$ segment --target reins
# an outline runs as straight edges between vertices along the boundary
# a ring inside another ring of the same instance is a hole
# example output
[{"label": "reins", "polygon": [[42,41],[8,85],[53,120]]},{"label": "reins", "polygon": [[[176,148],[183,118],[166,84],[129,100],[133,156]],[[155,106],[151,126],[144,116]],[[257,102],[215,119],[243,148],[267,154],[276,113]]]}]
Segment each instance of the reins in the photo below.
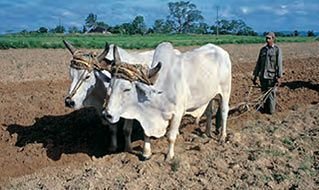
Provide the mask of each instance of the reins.
[{"label": "reins", "polygon": [[[75,95],[77,91],[83,83],[85,78],[84,76],[85,72],[85,70],[89,72],[92,72],[94,69],[101,70],[103,69],[99,66],[98,61],[94,55],[96,53],[92,52],[88,54],[89,60],[87,61],[82,58],[82,53],[79,51],[75,51],[74,54],[72,61],[71,59],[71,63],[70,67],[77,69],[79,69],[84,70],[81,75],[75,86],[67,97],[67,98],[71,98]],[[78,55],[79,54],[81,55]]]}]

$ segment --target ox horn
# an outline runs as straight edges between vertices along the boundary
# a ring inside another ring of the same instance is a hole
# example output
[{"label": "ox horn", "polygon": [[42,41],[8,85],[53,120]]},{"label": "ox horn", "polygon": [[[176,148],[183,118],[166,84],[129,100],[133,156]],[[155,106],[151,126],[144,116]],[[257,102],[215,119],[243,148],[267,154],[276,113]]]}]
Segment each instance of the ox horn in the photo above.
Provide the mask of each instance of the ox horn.
[{"label": "ox horn", "polygon": [[73,55],[76,50],[76,48],[74,48],[74,46],[70,44],[70,43],[65,40],[63,40],[63,42],[66,47],[71,53]]},{"label": "ox horn", "polygon": [[150,69],[148,73],[148,78],[151,78],[155,76],[161,68],[162,64],[163,63],[159,62],[158,63],[155,67]]},{"label": "ox horn", "polygon": [[103,51],[97,58],[98,61],[101,62],[102,62],[104,58],[105,58],[108,53],[110,48],[108,43],[106,41],[105,47]]},{"label": "ox horn", "polygon": [[162,64],[161,62],[157,62],[159,63],[153,68],[151,68],[148,72],[148,78],[151,83],[154,84],[157,79],[158,74],[157,76],[157,74],[161,68]]},{"label": "ox horn", "polygon": [[121,63],[121,61],[119,53],[117,46],[114,45],[113,53],[114,59],[114,60],[116,64]]}]

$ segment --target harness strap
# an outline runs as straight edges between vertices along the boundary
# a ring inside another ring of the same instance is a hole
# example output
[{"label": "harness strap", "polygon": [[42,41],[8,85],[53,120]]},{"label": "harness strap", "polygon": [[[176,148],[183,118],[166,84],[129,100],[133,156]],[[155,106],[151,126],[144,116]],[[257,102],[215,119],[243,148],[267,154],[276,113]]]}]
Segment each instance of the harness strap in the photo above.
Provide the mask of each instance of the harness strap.
[{"label": "harness strap", "polygon": [[72,98],[80,87],[84,81],[84,77],[85,71],[83,71],[83,72],[80,77],[80,78],[77,82],[75,86],[72,90],[71,93],[66,97],[68,98]]},{"label": "harness strap", "polygon": [[[81,74],[80,78],[77,82],[75,86],[72,90],[70,94],[66,97],[71,98],[72,98],[80,87],[84,81],[84,77],[85,71],[86,70],[89,72],[93,71],[93,70],[95,67],[94,61],[98,62],[97,61],[97,59],[91,59],[94,57],[90,56],[89,59],[89,61],[84,60],[79,57],[78,57],[75,55],[71,62],[71,64],[70,66],[76,69],[84,69],[83,73]],[[78,53],[80,52],[75,52],[75,54]]]}]

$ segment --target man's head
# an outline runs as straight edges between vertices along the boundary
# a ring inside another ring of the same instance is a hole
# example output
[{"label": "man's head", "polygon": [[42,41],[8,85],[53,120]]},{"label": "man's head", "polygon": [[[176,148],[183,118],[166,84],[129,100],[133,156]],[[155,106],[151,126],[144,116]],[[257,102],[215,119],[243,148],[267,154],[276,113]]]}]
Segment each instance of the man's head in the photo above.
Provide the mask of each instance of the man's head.
[{"label": "man's head", "polygon": [[275,38],[275,33],[273,32],[268,32],[266,35],[266,43],[270,46],[272,46],[275,42],[276,36]]}]

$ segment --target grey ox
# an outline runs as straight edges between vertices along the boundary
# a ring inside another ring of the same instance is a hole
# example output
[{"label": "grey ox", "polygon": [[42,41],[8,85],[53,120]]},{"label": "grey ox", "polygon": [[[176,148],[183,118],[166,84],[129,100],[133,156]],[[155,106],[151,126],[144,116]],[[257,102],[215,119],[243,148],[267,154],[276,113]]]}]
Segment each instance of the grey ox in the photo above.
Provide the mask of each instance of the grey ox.
[{"label": "grey ox", "polygon": [[229,55],[226,51],[219,47],[212,44],[208,44],[199,48],[183,53],[175,53],[172,44],[165,42],[158,45],[155,51],[152,63],[151,68],[146,76],[149,80],[130,80],[129,77],[121,75],[117,73],[122,64],[124,68],[125,63],[121,63],[120,56],[116,50],[114,54],[115,63],[113,71],[108,94],[108,103],[103,111],[104,116],[109,122],[114,123],[118,122],[120,117],[138,120],[144,130],[144,138],[143,157],[148,160],[151,156],[150,136],[158,138],[167,134],[169,145],[168,153],[166,159],[169,160],[174,157],[174,146],[176,138],[179,132],[179,128],[182,117],[186,114],[191,114],[197,118],[204,113],[207,107],[208,123],[206,129],[206,133],[210,135],[212,110],[210,105],[216,95],[220,96],[219,108],[221,112],[221,120],[222,132],[219,140],[224,143],[226,136],[226,125],[229,108],[229,101],[231,90],[231,63]]},{"label": "grey ox", "polygon": [[[89,106],[96,108],[99,114],[101,114],[106,93],[109,86],[111,75],[107,69],[108,65],[110,65],[113,59],[113,51],[108,50],[114,50],[114,45],[110,45],[106,44],[104,51],[97,56],[96,53],[85,50],[78,50],[70,43],[64,40],[63,42],[72,55],[72,58],[69,70],[71,79],[72,80],[68,95],[65,99],[65,105],[73,109],[78,109]],[[155,50],[140,52],[133,52],[129,53],[123,49],[117,48],[119,53],[123,60],[132,63],[140,63],[145,64],[150,64]],[[123,129],[125,145],[125,151],[131,151],[131,144],[132,120],[125,120]],[[114,152],[117,148],[117,128],[115,124],[110,125],[111,138],[109,151]]]}]

